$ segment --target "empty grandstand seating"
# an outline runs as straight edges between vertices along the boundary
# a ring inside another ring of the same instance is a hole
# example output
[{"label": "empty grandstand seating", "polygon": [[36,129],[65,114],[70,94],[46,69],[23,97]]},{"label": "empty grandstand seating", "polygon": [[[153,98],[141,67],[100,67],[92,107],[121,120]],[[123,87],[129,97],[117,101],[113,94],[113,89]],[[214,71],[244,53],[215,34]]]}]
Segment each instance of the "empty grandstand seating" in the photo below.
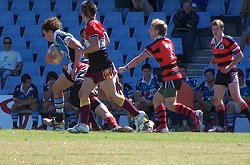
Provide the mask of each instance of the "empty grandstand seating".
[{"label": "empty grandstand seating", "polygon": [[210,16],[223,16],[225,13],[225,7],[224,0],[209,0],[208,2],[206,11],[210,13]]},{"label": "empty grandstand seating", "polygon": [[12,11],[0,11],[0,27],[3,27],[7,25],[14,25],[14,16]]},{"label": "empty grandstand seating", "polygon": [[107,12],[105,15],[104,19],[104,23],[103,21],[105,27],[107,28],[111,28],[115,26],[122,26],[122,13],[120,12]]},{"label": "empty grandstand seating", "polygon": [[206,29],[210,28],[211,21],[210,14],[209,12],[197,12],[197,13],[199,16],[199,22],[197,28],[200,29]]},{"label": "empty grandstand seating", "polygon": [[29,4],[29,0],[13,0],[12,2],[11,11],[13,11],[15,15],[21,14],[21,13],[25,11],[29,11],[30,9]]},{"label": "empty grandstand seating", "polygon": [[240,11],[242,4],[243,0],[231,0],[230,3],[228,10],[225,16],[232,16],[239,17],[240,15]]},{"label": "empty grandstand seating", "polygon": [[147,25],[150,25],[153,19],[157,18],[165,21],[166,23],[166,12],[150,12],[149,15],[147,22]]},{"label": "empty grandstand seating", "polygon": [[126,25],[130,27],[128,28],[134,28],[138,26],[144,25],[144,13],[142,12],[128,12],[126,17],[125,24]]},{"label": "empty grandstand seating", "polygon": [[35,25],[36,23],[35,12],[31,11],[24,11],[18,14],[18,15],[16,24],[21,26],[23,27],[31,25]]},{"label": "empty grandstand seating", "polygon": [[33,11],[38,15],[48,12],[52,11],[51,10],[50,0],[34,0],[34,2],[32,10]]},{"label": "empty grandstand seating", "polygon": [[180,3],[180,0],[165,0],[162,7],[162,12],[165,12],[166,14],[166,16],[171,16],[172,14],[173,13],[180,9],[181,6],[180,5],[181,1]]}]

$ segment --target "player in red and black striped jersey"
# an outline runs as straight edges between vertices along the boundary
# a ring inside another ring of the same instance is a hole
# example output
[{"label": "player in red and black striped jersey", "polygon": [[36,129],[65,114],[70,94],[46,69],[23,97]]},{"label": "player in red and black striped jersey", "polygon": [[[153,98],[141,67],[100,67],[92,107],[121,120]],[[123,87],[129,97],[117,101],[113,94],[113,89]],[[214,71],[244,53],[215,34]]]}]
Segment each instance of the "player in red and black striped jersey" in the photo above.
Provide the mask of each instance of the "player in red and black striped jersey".
[{"label": "player in red and black striped jersey", "polygon": [[116,89],[115,85],[117,74],[117,72],[112,62],[108,56],[106,49],[106,47],[109,43],[109,38],[103,26],[96,18],[97,8],[95,4],[89,1],[84,1],[81,5],[81,14],[83,19],[86,23],[86,27],[84,28],[83,35],[85,43],[83,48],[79,48],[76,53],[82,55],[82,54],[89,59],[90,66],[86,74],[81,88],[79,92],[80,102],[80,106],[79,110],[82,112],[82,116],[81,127],[86,127],[85,131],[87,134],[88,130],[87,124],[88,122],[88,114],[90,110],[90,101],[88,96],[95,87],[100,84],[104,92],[109,100],[114,102],[119,106],[127,110],[135,119],[135,124],[138,130],[143,129],[144,125],[144,119],[145,113],[138,111],[123,94],[119,94]]},{"label": "player in red and black striped jersey", "polygon": [[216,19],[211,23],[212,31],[214,37],[211,42],[212,52],[214,54],[214,58],[209,62],[213,67],[217,62],[218,70],[215,81],[214,94],[214,102],[218,116],[218,126],[214,128],[209,130],[209,132],[226,132],[225,123],[225,106],[223,102],[223,98],[225,94],[226,88],[228,87],[232,97],[234,101],[238,103],[242,113],[246,114],[250,122],[250,117],[247,103],[241,98],[239,88],[238,74],[236,66],[242,59],[243,55],[238,44],[234,41],[232,37],[223,34],[224,28],[224,23],[220,20]]},{"label": "player in red and black striped jersey", "polygon": [[195,111],[188,107],[184,105],[179,103],[175,103],[176,101],[176,92],[181,88],[182,82],[182,77],[180,72],[176,63],[177,58],[175,55],[173,42],[169,39],[164,36],[166,36],[167,26],[164,21],[158,19],[154,19],[151,24],[149,31],[150,35],[154,40],[152,43],[147,46],[143,52],[132,60],[125,66],[119,68],[119,72],[123,72],[130,68],[132,68],[139,64],[142,61],[149,57],[154,57],[157,61],[161,67],[162,73],[161,72],[163,83],[159,90],[156,93],[153,100],[154,107],[158,115],[159,119],[159,126],[156,130],[156,132],[169,132],[166,121],[166,112],[165,108],[163,104],[164,100],[169,104],[167,105],[169,110],[189,116],[195,124],[197,128],[195,129],[199,129],[200,123],[200,119],[202,116],[202,111],[200,110]]}]

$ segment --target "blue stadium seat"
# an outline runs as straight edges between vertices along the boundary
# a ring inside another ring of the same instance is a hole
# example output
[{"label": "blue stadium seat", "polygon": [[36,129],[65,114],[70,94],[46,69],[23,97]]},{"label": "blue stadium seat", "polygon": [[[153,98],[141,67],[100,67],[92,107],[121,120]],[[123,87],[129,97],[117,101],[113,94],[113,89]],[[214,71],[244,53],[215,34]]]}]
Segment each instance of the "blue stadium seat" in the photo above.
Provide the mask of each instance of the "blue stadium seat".
[{"label": "blue stadium seat", "polygon": [[209,0],[208,2],[206,11],[210,13],[210,16],[214,17],[216,16],[220,16],[225,14],[225,7],[224,0]]},{"label": "blue stadium seat", "polygon": [[111,28],[115,26],[122,26],[122,13],[120,12],[107,12],[105,15],[103,23],[106,28]]},{"label": "blue stadium seat", "polygon": [[2,33],[1,37],[2,36],[4,36],[4,37],[8,36],[12,37],[11,36],[21,37],[20,32],[20,26],[18,25],[8,25],[4,26]]},{"label": "blue stadium seat", "polygon": [[136,39],[132,38],[122,38],[124,39],[120,40],[118,48],[118,50],[122,50],[124,54],[126,54],[131,51],[135,52],[139,51],[137,49],[137,43]]},{"label": "blue stadium seat", "polygon": [[43,22],[47,19],[51,17],[57,17],[57,16],[56,12],[44,12],[46,13],[41,13],[39,19],[38,24],[41,25],[42,25]]},{"label": "blue stadium seat", "polygon": [[133,39],[134,37],[137,41],[138,42],[142,42],[151,38],[150,37],[148,30],[149,31],[150,26],[148,25],[140,25],[142,26],[137,26],[135,29],[133,36]]},{"label": "blue stadium seat", "polygon": [[28,25],[30,26],[26,26],[26,28],[25,28],[23,37],[27,40],[30,41],[34,39],[35,38],[40,38],[44,37],[42,35],[42,26],[40,25]]},{"label": "blue stadium seat", "polygon": [[111,11],[116,11],[115,4],[114,0],[102,0],[98,2],[98,7],[97,5],[98,11],[99,12],[101,16],[103,16],[107,13]]},{"label": "blue stadium seat", "polygon": [[144,25],[144,13],[142,12],[128,12],[126,17],[125,24],[126,25],[130,27],[128,28],[134,28],[139,25],[139,26]]},{"label": "blue stadium seat", "polygon": [[162,12],[166,12],[166,16],[171,16],[172,14],[173,13],[180,9],[181,6],[180,5],[181,1],[180,3],[180,0],[165,0],[162,7]]},{"label": "blue stadium seat", "polygon": [[121,26],[114,26],[112,29],[111,36],[109,37],[115,41],[119,41],[124,39],[125,38],[130,38],[130,35],[129,26],[125,25]]},{"label": "blue stadium seat", "polygon": [[108,51],[111,50],[117,50],[117,48],[115,48],[115,42],[111,37],[110,39],[110,43],[106,46],[108,47],[106,47]]},{"label": "blue stadium seat", "polygon": [[142,79],[142,72],[141,68],[144,63],[145,65],[145,61],[142,62],[135,67],[133,73],[132,77],[138,78],[137,79],[138,81],[141,77]]},{"label": "blue stadium seat", "polygon": [[8,25],[13,25],[14,23],[14,16],[12,11],[0,11],[0,27],[2,27]]},{"label": "blue stadium seat", "polygon": [[197,13],[199,16],[199,22],[197,28],[199,29],[203,29],[210,28],[211,21],[210,14],[209,12],[197,12]]},{"label": "blue stadium seat", "polygon": [[230,3],[228,10],[225,16],[233,16],[238,17],[240,16],[240,12],[243,1],[244,0],[231,0]]},{"label": "blue stadium seat", "polygon": [[16,36],[11,36],[12,40],[12,47],[13,49],[18,51],[22,49],[26,49],[26,40],[23,38]]},{"label": "blue stadium seat", "polygon": [[54,65],[47,64],[44,69],[43,76],[43,77],[47,75],[48,72],[53,71],[57,73],[59,75],[63,74],[62,73],[62,64]]},{"label": "blue stadium seat", "polygon": [[80,26],[74,25],[76,26],[69,26],[69,28],[68,32],[72,34],[74,37],[80,41],[81,41],[80,32],[80,30],[84,27],[82,26],[78,25]]},{"label": "blue stadium seat", "polygon": [[155,58],[149,58],[148,64],[149,63],[150,64],[152,68],[159,68],[160,66],[158,62],[157,62]]},{"label": "blue stadium seat", "polygon": [[31,25],[35,25],[36,23],[35,12],[31,11],[22,11],[24,12],[20,12],[18,16],[16,24],[22,26],[20,27],[25,27]]},{"label": "blue stadium seat", "polygon": [[68,0],[57,0],[55,4],[54,11],[55,11],[57,15],[61,15],[65,12],[68,12],[73,11],[72,5],[72,1]]},{"label": "blue stadium seat", "polygon": [[23,63],[32,63],[33,61],[33,56],[32,51],[24,48],[23,49],[15,50],[19,52],[22,58]]},{"label": "blue stadium seat", "polygon": [[38,15],[48,12],[52,11],[51,10],[51,7],[50,0],[34,0],[34,2],[32,10],[33,11]]},{"label": "blue stadium seat", "polygon": [[35,63],[30,63],[26,62],[28,63],[23,63],[22,74],[26,73],[30,74],[31,77],[38,76],[40,76],[40,66]]},{"label": "blue stadium seat", "polygon": [[43,50],[48,50],[48,43],[45,39],[41,38],[37,39],[35,39],[31,41],[29,49],[31,49],[34,53],[36,50],[45,49]]},{"label": "blue stadium seat", "polygon": [[8,0],[0,0],[0,11],[7,11],[8,9]]},{"label": "blue stadium seat", "polygon": [[154,41],[152,39],[148,37],[148,38],[143,41],[142,41],[140,49],[140,51],[144,51],[145,47],[147,46],[152,42]]},{"label": "blue stadium seat", "polygon": [[175,53],[178,57],[178,55],[183,55],[182,39],[183,38],[171,38],[171,39],[174,44]]},{"label": "blue stadium seat", "polygon": [[141,53],[141,52],[136,50],[130,49],[131,50],[127,50],[124,52],[123,50],[123,52],[126,56],[126,62],[125,63],[131,62],[130,61]]},{"label": "blue stadium seat", "polygon": [[77,12],[67,11],[68,12],[63,12],[61,15],[61,22],[64,28],[65,27],[75,26],[79,25],[78,13]]},{"label": "blue stadium seat", "polygon": [[173,13],[170,18],[167,29],[167,37],[170,38],[171,36],[172,31],[174,27],[173,18],[175,13]]},{"label": "blue stadium seat", "polygon": [[120,65],[121,67],[124,63],[123,62],[123,52],[120,50],[108,50],[108,53],[110,58],[115,65],[117,69]]},{"label": "blue stadium seat", "polygon": [[166,22],[166,12],[150,12],[149,15],[147,23],[147,25],[151,25],[152,20],[157,18],[162,20]]},{"label": "blue stadium seat", "polygon": [[8,78],[5,85],[4,90],[5,90],[7,94],[13,94],[14,93],[14,89],[16,85],[21,84],[21,78],[17,76],[12,76],[8,77]]},{"label": "blue stadium seat", "polygon": [[29,0],[13,0],[12,6],[11,8],[11,12],[12,10],[14,14],[17,15],[25,11],[29,11]]},{"label": "blue stadium seat", "polygon": [[128,83],[132,88],[134,92],[135,92],[137,80],[139,80],[135,77],[124,77],[123,79],[123,83]]}]

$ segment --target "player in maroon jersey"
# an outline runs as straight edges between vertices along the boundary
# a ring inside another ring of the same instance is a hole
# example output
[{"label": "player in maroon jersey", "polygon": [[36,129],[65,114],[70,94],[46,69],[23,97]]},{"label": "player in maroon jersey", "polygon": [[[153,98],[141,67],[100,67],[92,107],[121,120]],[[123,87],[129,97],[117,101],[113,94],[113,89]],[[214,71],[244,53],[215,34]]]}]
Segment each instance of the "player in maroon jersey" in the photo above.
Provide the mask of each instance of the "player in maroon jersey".
[{"label": "player in maroon jersey", "polygon": [[237,73],[236,65],[243,59],[243,55],[238,44],[234,41],[232,37],[227,35],[224,35],[223,30],[224,32],[224,24],[221,20],[217,19],[211,23],[212,31],[214,37],[211,42],[212,52],[214,54],[214,58],[210,62],[211,66],[214,66],[217,62],[218,70],[215,81],[214,92],[214,102],[216,109],[217,114],[218,112],[218,126],[213,128],[208,131],[211,132],[226,132],[225,123],[225,106],[223,102],[223,98],[225,94],[227,86],[234,101],[238,104],[240,108],[242,113],[246,115],[250,122],[250,117],[247,103],[241,98],[239,88],[238,71]]},{"label": "player in maroon jersey", "polygon": [[127,110],[135,119],[135,124],[138,131],[143,129],[144,125],[144,120],[145,112],[139,112],[122,93],[118,93],[115,86],[117,72],[114,65],[108,56],[105,46],[109,44],[109,38],[103,26],[96,18],[96,14],[97,8],[95,4],[89,1],[84,1],[81,5],[81,14],[83,19],[86,23],[83,34],[85,43],[84,44],[85,48],[79,48],[77,53],[81,55],[82,54],[89,59],[90,66],[85,76],[85,78],[81,88],[79,92],[80,102],[80,109],[82,116],[82,120],[77,129],[81,130],[81,132],[88,133],[89,129],[87,125],[88,121],[88,114],[90,110],[90,101],[88,96],[95,87],[100,84],[102,88],[108,99]]},{"label": "player in maroon jersey", "polygon": [[163,105],[164,99],[167,104],[167,108],[172,111],[186,115],[190,117],[194,123],[197,131],[199,130],[201,124],[200,120],[203,114],[201,110],[193,110],[180,103],[176,103],[176,99],[177,91],[181,88],[182,82],[182,77],[176,63],[177,58],[175,55],[173,42],[169,39],[164,36],[166,36],[167,26],[163,20],[158,19],[154,19],[151,24],[149,31],[150,36],[154,39],[152,43],[148,45],[142,53],[133,59],[126,65],[119,68],[119,71],[122,72],[134,67],[144,60],[149,57],[154,57],[160,65],[162,71],[161,76],[162,76],[163,84],[154,96],[153,101],[154,107],[158,115],[159,119],[159,127],[154,131],[164,133],[169,132],[166,121],[166,113],[165,106]]}]

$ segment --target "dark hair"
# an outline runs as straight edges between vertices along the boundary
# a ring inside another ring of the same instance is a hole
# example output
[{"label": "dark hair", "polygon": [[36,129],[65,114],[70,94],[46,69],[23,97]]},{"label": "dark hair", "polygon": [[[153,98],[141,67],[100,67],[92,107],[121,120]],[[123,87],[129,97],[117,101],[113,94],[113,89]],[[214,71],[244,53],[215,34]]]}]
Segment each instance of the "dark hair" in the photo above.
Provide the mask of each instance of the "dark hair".
[{"label": "dark hair", "polygon": [[4,37],[3,42],[7,39],[11,40],[12,41],[11,37]]},{"label": "dark hair", "polygon": [[238,77],[240,77],[241,76],[243,80],[244,78],[244,74],[242,69],[237,69],[238,73]]},{"label": "dark hair", "polygon": [[58,74],[56,72],[52,71],[51,71],[47,73],[46,78],[46,83],[50,80],[52,79],[57,80],[58,78]]},{"label": "dark hair", "polygon": [[54,32],[59,29],[62,29],[62,24],[58,18],[56,17],[51,17],[47,19],[46,19],[42,25],[42,30],[46,31],[47,32],[50,30]]},{"label": "dark hair", "polygon": [[30,75],[26,73],[27,74],[23,74],[21,77],[21,82],[23,83],[27,81],[25,80],[31,80],[31,76]]},{"label": "dark hair", "polygon": [[89,18],[95,19],[94,18],[97,12],[97,8],[95,4],[88,0],[84,1],[81,5],[81,12],[86,16]]},{"label": "dark hair", "polygon": [[210,68],[206,69],[205,68],[204,75],[205,76],[207,72],[211,72],[214,76],[215,74],[215,73],[214,69]]},{"label": "dark hair", "polygon": [[152,68],[150,64],[146,63],[142,65],[141,69],[143,72],[144,69],[148,69],[152,70]]}]

